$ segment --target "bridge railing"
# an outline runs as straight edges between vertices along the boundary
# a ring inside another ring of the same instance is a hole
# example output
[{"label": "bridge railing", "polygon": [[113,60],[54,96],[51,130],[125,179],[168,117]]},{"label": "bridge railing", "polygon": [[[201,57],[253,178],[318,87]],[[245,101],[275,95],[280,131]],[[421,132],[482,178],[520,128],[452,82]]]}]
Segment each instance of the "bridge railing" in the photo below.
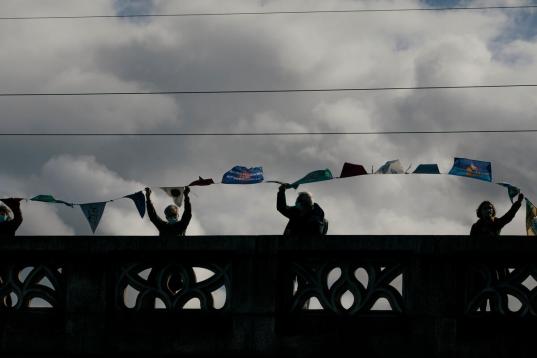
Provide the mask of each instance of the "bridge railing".
[{"label": "bridge railing", "polygon": [[537,241],[523,237],[504,237],[498,240],[480,241],[454,236],[331,236],[323,238],[290,239],[276,236],[161,238],[152,237],[21,237],[0,240],[0,355],[5,356],[20,354],[92,354],[215,355],[258,354],[311,355],[322,352],[335,352],[353,347],[369,355],[412,354],[430,354],[444,356],[500,356],[507,350],[511,355],[529,356],[537,351],[529,342],[537,324]]}]

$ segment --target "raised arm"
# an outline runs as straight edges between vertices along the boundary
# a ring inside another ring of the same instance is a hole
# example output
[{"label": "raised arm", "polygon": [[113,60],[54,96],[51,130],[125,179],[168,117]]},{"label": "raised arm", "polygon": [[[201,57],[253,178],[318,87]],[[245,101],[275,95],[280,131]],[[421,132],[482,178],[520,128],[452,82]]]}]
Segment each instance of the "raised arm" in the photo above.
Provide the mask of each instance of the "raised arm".
[{"label": "raised arm", "polygon": [[279,190],[277,196],[277,210],[283,215],[289,218],[291,218],[292,214],[292,210],[291,209],[286,203],[286,196],[285,194],[286,186],[287,185],[284,184],[280,185]]},{"label": "raised arm", "polygon": [[522,201],[524,197],[522,193],[518,195],[517,201],[515,201],[509,211],[501,217],[497,219],[497,223],[502,227],[512,221],[516,214],[519,209],[520,209]]},{"label": "raised arm", "polygon": [[160,230],[161,228],[162,227],[166,225],[166,222],[161,219],[156,212],[156,211],[150,197],[151,193],[151,189],[150,188],[146,188],[145,190],[146,194],[146,200],[147,212],[150,219],[153,224]]},{"label": "raised arm", "polygon": [[186,229],[192,217],[191,206],[189,195],[190,190],[187,186],[184,191],[184,211],[181,218],[181,222],[184,226],[186,231]]}]

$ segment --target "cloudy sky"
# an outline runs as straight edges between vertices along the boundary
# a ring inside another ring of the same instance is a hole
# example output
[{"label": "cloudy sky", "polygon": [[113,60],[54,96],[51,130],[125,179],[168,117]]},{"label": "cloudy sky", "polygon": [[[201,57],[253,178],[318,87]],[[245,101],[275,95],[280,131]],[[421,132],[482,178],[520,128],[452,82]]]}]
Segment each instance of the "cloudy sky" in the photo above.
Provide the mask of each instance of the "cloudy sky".
[{"label": "cloudy sky", "polygon": [[[0,92],[75,92],[224,90],[510,84],[537,84],[537,12],[526,10],[342,13],[124,19],[0,20]],[[405,167],[422,163],[438,163],[442,172],[448,172],[455,156],[492,161],[494,180],[516,183],[530,199],[537,203],[537,144],[535,134],[522,134],[413,135],[262,137],[0,137],[0,197],[48,194],[70,202],[95,202],[120,197],[148,187],[185,185],[202,175],[220,181],[222,174],[235,165],[263,166],[266,178],[293,181],[314,170],[328,168],[338,176],[344,161],[377,168],[387,160],[400,159]],[[531,88],[416,91],[258,94],[55,97],[0,97],[0,132],[114,132],[137,133],[166,132],[265,132],[525,129],[537,127],[537,90]],[[327,214],[331,234],[467,234],[475,218],[475,209],[482,200],[492,200],[501,214],[511,206],[504,188],[476,180],[450,176],[376,175],[305,185]],[[44,16],[152,13],[189,13],[462,6],[519,5],[537,4],[532,0],[421,1],[417,0],[187,0],[3,0],[0,5],[1,16]],[[193,217],[187,235],[280,234],[287,221],[275,209],[277,187],[274,183],[245,186],[218,185],[192,189]],[[92,233],[79,208],[23,201],[24,220],[18,235],[86,235]],[[142,221],[131,201],[124,199],[108,204],[96,235],[155,235],[157,231],[146,218]],[[525,235],[524,208],[502,234]],[[157,210],[161,213],[170,200],[156,191]],[[294,202],[296,191],[288,191],[288,202]]]}]

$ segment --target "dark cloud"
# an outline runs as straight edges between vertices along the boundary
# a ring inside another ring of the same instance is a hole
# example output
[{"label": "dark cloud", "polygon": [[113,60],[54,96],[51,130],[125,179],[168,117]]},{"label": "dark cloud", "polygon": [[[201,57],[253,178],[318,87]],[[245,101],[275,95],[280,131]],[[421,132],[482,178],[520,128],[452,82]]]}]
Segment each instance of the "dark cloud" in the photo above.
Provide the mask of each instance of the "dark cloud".
[{"label": "dark cloud", "polygon": [[[535,76],[537,45],[526,37],[510,42],[495,41],[516,19],[508,12],[428,13],[298,16],[155,19],[139,23],[121,20],[3,25],[0,37],[6,45],[0,77],[4,91],[68,91],[256,89],[476,84],[524,82]],[[99,201],[129,194],[146,186],[182,186],[201,176],[220,180],[223,173],[235,165],[263,166],[267,179],[295,180],[312,170],[328,168],[337,176],[345,160],[377,168],[387,160],[400,159],[404,166],[438,162],[443,173],[449,170],[454,155],[492,161],[495,178],[519,184],[532,199],[537,197],[534,181],[537,166],[531,154],[537,150],[533,134],[487,135],[413,135],[385,136],[261,137],[94,137],[1,138],[0,149],[5,158],[0,180],[0,191],[28,195],[46,192],[69,201]],[[182,96],[130,96],[75,98],[1,98],[3,131],[202,132],[335,131],[495,129],[528,128],[535,124],[535,94],[529,89],[465,90]],[[509,202],[504,188],[475,180],[445,176],[386,176],[374,175],[304,186],[326,210],[332,234],[466,234],[475,218],[474,211],[481,200],[492,199],[500,212],[508,210]],[[189,234],[281,234],[286,220],[275,211],[276,184],[247,186],[218,185],[193,189],[194,222]],[[24,212],[41,217],[23,224],[24,233],[88,234],[90,230],[79,209],[28,203]],[[163,1],[132,3],[136,7],[120,8],[118,3],[96,2],[84,10],[89,13],[211,11],[252,8],[252,3],[238,0],[231,3],[208,1],[185,4]],[[156,234],[149,222],[140,220],[132,202],[121,200],[107,206],[98,234]],[[342,0],[320,3],[269,1],[259,4],[263,10],[314,7],[350,8],[365,4]],[[522,211],[505,233],[524,234]],[[374,7],[399,7],[400,2],[380,1]],[[156,195],[160,211],[168,198]],[[289,191],[288,202],[293,203],[297,193]],[[405,6],[420,6],[420,1],[408,1]],[[47,215],[29,210],[47,210]]]}]

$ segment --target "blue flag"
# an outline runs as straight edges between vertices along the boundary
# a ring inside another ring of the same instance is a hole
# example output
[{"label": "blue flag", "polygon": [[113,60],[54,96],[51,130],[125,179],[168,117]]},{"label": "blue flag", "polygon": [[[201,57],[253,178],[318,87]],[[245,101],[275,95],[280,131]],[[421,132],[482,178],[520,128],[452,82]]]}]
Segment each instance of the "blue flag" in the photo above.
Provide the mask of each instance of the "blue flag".
[{"label": "blue flag", "polygon": [[497,184],[506,188],[507,188],[508,191],[508,195],[511,201],[512,204],[514,201],[513,199],[518,195],[520,194],[520,189],[508,183],[504,182],[499,182]]},{"label": "blue flag", "polygon": [[223,184],[254,184],[262,182],[264,180],[263,175],[263,171],[262,167],[256,167],[248,168],[240,166],[236,166],[224,174],[222,181]]},{"label": "blue flag", "polygon": [[440,172],[437,164],[421,164],[414,170],[413,174],[440,174]]},{"label": "blue flag", "polygon": [[125,196],[127,198],[132,199],[139,213],[142,218],[145,216],[146,209],[145,200],[145,196],[142,191],[136,193]]},{"label": "blue flag", "polygon": [[453,167],[448,174],[451,175],[461,176],[492,182],[492,176],[491,163],[483,161],[475,160],[464,158],[455,158]]},{"label": "blue flag", "polygon": [[90,225],[92,232],[94,233],[100,221],[104,211],[107,202],[99,202],[95,203],[79,204],[82,210],[84,215],[88,221]]}]

